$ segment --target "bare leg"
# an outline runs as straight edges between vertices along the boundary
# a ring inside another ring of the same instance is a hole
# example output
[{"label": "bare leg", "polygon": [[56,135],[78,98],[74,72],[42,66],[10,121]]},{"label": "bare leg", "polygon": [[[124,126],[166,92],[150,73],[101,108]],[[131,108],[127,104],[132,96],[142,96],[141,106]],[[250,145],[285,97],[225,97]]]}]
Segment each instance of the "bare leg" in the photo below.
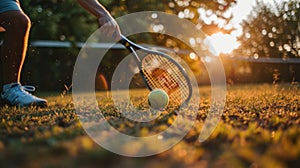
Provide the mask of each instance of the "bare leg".
[{"label": "bare leg", "polygon": [[16,82],[20,82],[21,71],[25,58],[27,50],[27,46],[29,33],[31,25],[30,19],[21,11],[8,11],[0,14],[0,24],[5,30],[4,38],[3,40],[3,44],[1,48],[1,57],[3,65],[3,80],[4,84],[12,83]]}]

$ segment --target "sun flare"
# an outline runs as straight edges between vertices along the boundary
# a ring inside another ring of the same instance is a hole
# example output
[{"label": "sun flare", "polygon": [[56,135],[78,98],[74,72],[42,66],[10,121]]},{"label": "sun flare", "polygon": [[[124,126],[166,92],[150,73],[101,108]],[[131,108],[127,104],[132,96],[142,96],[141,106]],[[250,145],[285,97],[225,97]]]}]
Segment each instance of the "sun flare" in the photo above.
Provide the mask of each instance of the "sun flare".
[{"label": "sun flare", "polygon": [[221,53],[225,54],[229,54],[230,53],[239,46],[239,42],[238,44],[236,37],[232,35],[228,34],[224,34],[219,32],[219,33],[214,34],[208,37],[207,38],[212,46],[211,50],[213,50],[213,51],[216,55],[220,55]]}]

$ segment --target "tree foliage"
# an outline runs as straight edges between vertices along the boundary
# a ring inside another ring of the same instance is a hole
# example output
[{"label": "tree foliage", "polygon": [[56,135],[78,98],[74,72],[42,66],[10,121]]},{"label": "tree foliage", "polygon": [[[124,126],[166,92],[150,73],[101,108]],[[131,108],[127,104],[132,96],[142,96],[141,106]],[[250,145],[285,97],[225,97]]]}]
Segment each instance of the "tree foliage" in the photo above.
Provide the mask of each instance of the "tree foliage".
[{"label": "tree foliage", "polygon": [[[80,7],[76,0],[27,0],[22,2],[22,8],[29,16],[33,24],[31,35],[31,39],[63,40],[76,41],[83,41],[96,29],[98,25],[94,17]],[[211,32],[212,29],[218,29],[217,23],[211,23],[207,26],[200,18],[199,20],[200,15],[198,11],[199,8],[205,9],[207,12],[205,17],[213,17],[217,16],[219,19],[230,20],[230,18],[224,18],[223,13],[237,1],[235,0],[142,0],[144,1],[136,0],[100,0],[101,3],[111,12],[114,17],[118,17],[129,13],[141,11],[162,11],[178,15],[179,17],[189,19],[196,24],[200,24],[204,31]]]},{"label": "tree foliage", "polygon": [[236,52],[243,55],[256,58],[261,57],[270,57],[289,58],[300,57],[300,0],[292,0],[290,1],[285,1],[282,3],[277,3],[274,1],[275,5],[273,6],[267,4],[262,2],[257,2],[258,4],[255,8],[253,14],[249,18],[242,23],[244,33],[239,39],[241,45]]},{"label": "tree foliage", "polygon": [[29,0],[25,1],[22,1],[22,8],[27,14],[30,18],[32,22],[31,39],[46,40],[54,40],[81,41],[85,41],[88,36],[98,27],[95,17],[89,14],[74,0]]},{"label": "tree foliage", "polygon": [[[223,25],[219,25],[213,18],[216,18],[225,22],[225,25],[228,24],[232,16],[226,17],[224,15],[225,12],[236,3],[236,0],[146,0],[142,1],[136,0],[129,0],[117,1],[109,0],[105,0],[101,2],[103,2],[111,11],[113,15],[118,16],[123,15],[129,13],[141,11],[163,11],[169,13],[178,15],[179,18],[183,18],[191,20],[194,24],[198,24],[199,26],[205,33],[210,34],[220,31],[227,33],[231,30],[225,30]],[[209,23],[204,23],[202,17],[210,18],[213,21]],[[200,14],[199,9],[203,9],[205,12],[201,13]]]}]

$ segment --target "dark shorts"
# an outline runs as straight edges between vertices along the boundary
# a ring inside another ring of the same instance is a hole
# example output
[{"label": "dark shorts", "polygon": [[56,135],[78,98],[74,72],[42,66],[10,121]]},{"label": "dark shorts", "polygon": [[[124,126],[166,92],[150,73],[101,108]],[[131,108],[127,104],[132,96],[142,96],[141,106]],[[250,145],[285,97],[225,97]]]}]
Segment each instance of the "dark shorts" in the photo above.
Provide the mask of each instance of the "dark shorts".
[{"label": "dark shorts", "polygon": [[8,11],[21,10],[20,7],[18,0],[0,0],[0,13],[6,12]]}]

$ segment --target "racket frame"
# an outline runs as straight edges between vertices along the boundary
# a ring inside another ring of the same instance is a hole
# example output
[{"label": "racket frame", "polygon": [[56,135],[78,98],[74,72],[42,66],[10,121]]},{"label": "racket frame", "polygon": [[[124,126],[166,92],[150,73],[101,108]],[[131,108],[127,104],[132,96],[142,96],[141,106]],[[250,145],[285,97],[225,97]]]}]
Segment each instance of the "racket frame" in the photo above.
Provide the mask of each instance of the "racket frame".
[{"label": "racket frame", "polygon": [[192,87],[191,82],[188,76],[182,66],[170,56],[165,53],[153,50],[150,49],[139,45],[133,42],[128,39],[123,35],[121,35],[121,38],[120,43],[124,45],[130,52],[133,55],[138,67],[139,71],[146,86],[151,92],[153,89],[148,83],[148,82],[144,74],[142,67],[141,59],[138,55],[135,50],[141,50],[147,53],[152,54],[159,55],[167,59],[177,66],[180,71],[184,77],[186,79],[189,90],[189,94],[185,101],[184,100],[182,104],[183,104],[187,103],[190,99],[192,95]]}]

